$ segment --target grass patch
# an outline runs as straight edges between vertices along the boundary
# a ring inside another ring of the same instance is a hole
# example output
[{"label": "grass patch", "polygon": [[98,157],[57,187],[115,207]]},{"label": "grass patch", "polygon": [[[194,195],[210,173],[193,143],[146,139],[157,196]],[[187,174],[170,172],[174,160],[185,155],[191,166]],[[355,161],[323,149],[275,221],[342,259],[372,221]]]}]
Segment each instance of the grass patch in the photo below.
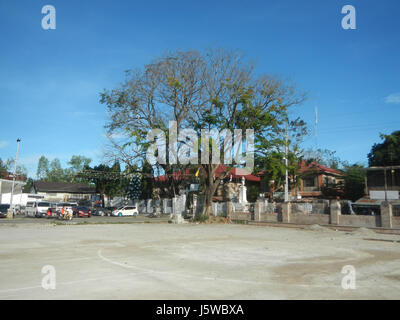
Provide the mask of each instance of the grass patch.
[{"label": "grass patch", "polygon": [[246,220],[232,220],[232,223],[239,224],[248,224],[248,221]]}]

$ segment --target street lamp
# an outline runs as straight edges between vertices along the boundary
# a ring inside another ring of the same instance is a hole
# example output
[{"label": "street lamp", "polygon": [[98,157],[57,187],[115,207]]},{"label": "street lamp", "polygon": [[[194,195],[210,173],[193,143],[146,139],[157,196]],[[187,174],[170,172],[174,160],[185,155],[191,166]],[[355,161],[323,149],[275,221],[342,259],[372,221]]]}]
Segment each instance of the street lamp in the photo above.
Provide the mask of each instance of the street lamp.
[{"label": "street lamp", "polygon": [[14,216],[13,203],[13,196],[15,185],[16,171],[17,167],[18,155],[19,149],[19,145],[21,141],[21,140],[19,137],[17,140],[17,147],[16,156],[14,164],[13,180],[11,193],[10,200],[10,209],[13,210],[13,214]]}]

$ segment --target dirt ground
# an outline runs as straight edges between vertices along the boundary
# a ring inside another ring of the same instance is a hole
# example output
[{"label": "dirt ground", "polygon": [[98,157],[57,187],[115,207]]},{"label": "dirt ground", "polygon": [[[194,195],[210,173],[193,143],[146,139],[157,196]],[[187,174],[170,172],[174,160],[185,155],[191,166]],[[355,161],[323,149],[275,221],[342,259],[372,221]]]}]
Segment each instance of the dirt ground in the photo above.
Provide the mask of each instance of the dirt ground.
[{"label": "dirt ground", "polygon": [[[359,229],[353,232],[336,231],[317,226],[310,226],[307,231],[292,228],[225,224],[186,224],[182,225],[143,223],[144,224],[62,225],[41,224],[0,225],[0,299],[400,299],[400,235],[380,235],[368,229]],[[355,289],[343,289],[342,284],[342,268],[348,265],[353,266],[355,271]],[[55,267],[55,289],[44,289],[42,283],[48,275],[45,266]]]}]

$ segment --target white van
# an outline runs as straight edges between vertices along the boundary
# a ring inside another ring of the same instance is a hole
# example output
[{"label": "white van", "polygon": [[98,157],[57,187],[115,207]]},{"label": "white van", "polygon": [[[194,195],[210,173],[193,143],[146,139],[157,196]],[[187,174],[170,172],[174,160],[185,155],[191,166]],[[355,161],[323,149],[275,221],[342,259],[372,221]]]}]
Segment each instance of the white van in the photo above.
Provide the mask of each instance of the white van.
[{"label": "white van", "polygon": [[44,201],[40,201],[38,202],[27,202],[27,204],[25,210],[25,214],[28,216],[37,217],[41,217],[46,216],[46,214],[49,208],[51,208],[51,203],[49,202]]}]

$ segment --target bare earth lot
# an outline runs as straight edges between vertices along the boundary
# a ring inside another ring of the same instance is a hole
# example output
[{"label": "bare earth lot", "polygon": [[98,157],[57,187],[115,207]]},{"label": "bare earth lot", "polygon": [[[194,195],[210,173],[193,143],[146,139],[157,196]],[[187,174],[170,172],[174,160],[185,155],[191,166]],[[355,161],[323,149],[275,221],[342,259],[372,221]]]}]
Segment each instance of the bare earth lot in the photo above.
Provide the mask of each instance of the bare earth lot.
[{"label": "bare earth lot", "polygon": [[[0,299],[400,299],[400,241],[400,236],[377,234],[370,230],[360,229],[354,232],[333,231],[322,227],[312,227],[308,230],[279,227],[235,225],[201,225],[191,224],[179,225],[146,223],[132,224],[72,225],[55,225],[40,223],[28,223],[14,224],[0,223]],[[340,285],[344,276],[341,272],[344,265],[353,265],[356,270],[356,290],[344,290]],[[54,266],[56,271],[56,290],[44,290],[41,285],[44,276],[41,272],[44,265]]]}]

